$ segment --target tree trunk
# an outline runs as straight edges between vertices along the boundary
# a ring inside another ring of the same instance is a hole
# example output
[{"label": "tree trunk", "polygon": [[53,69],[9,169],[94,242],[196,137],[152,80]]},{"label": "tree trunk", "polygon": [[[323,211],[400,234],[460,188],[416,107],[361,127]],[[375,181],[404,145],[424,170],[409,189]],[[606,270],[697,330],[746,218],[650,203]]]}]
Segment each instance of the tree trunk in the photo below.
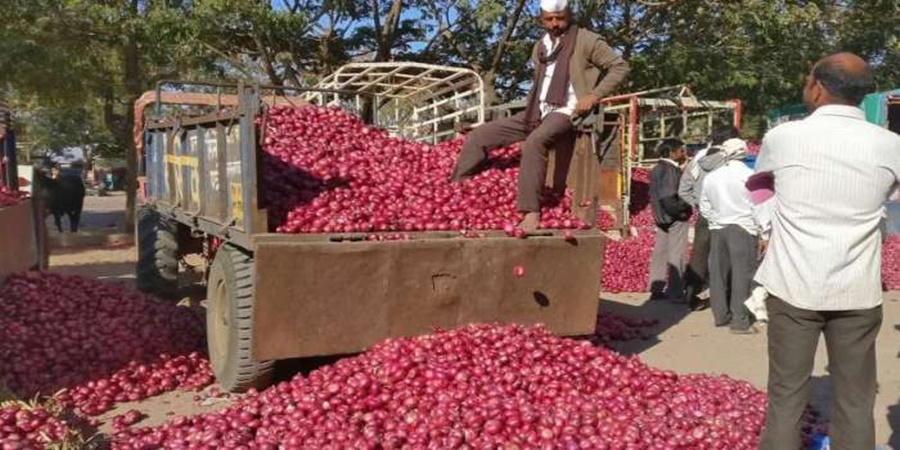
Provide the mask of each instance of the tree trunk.
[{"label": "tree trunk", "polygon": [[126,118],[123,129],[119,133],[120,143],[124,139],[126,154],[126,166],[127,170],[126,181],[126,200],[125,223],[126,231],[134,230],[137,188],[138,156],[131,133],[134,128],[134,102],[141,96],[142,87],[138,45],[135,34],[130,34],[126,39],[123,49],[124,71],[124,83],[128,100],[125,106]]}]

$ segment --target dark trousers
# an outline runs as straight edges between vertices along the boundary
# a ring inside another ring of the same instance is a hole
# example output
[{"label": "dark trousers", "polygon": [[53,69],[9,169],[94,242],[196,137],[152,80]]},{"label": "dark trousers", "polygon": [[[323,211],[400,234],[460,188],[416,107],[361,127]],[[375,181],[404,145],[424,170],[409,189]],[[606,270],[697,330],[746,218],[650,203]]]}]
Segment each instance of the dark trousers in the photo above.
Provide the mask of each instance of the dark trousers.
[{"label": "dark trousers", "polygon": [[564,188],[574,147],[575,133],[569,115],[557,113],[550,113],[543,119],[538,127],[529,134],[525,122],[525,112],[507,118],[499,119],[475,128],[469,135],[458,158],[452,177],[455,182],[477,174],[484,164],[490,150],[523,141],[517,193],[517,210],[521,212],[538,212],[540,208],[540,199],[541,191],[545,183],[548,154],[551,149],[556,149],[554,188]]},{"label": "dark trousers", "polygon": [[730,324],[733,329],[747,329],[750,325],[750,315],[744,303],[750,296],[752,280],[756,272],[758,239],[738,225],[729,225],[722,229],[711,230],[711,244],[709,264],[710,278],[710,303],[716,325]]},{"label": "dark trousers", "polygon": [[652,255],[649,273],[651,294],[655,297],[663,296],[670,299],[678,299],[683,297],[684,292],[682,283],[684,271],[684,257],[687,241],[688,221],[677,221],[666,229],[657,226],[656,242]]},{"label": "dark trousers", "polygon": [[830,448],[834,450],[850,450],[871,449],[875,447],[875,437],[873,413],[877,386],[875,342],[882,322],[882,306],[864,310],[830,311],[814,311],[797,308],[778,298],[770,297],[767,302],[769,318],[768,329],[768,353],[769,357],[768,404],[766,423],[759,449],[766,450],[797,449],[801,447],[801,418],[810,398],[811,385],[810,380],[820,333],[824,333],[828,356],[829,370],[833,388],[831,421],[829,427]]},{"label": "dark trousers", "polygon": [[694,228],[694,237],[692,254],[687,268],[685,272],[685,277],[684,284],[686,288],[685,297],[689,300],[699,294],[707,284],[709,279],[709,271],[708,269],[711,239],[708,221],[703,216],[699,216]]}]

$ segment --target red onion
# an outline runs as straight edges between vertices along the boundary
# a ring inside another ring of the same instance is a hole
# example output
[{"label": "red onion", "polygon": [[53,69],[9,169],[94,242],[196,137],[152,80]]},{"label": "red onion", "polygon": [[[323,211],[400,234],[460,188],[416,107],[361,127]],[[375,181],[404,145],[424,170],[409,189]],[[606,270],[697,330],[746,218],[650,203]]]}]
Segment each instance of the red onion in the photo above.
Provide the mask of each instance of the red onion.
[{"label": "red onion", "polygon": [[0,208],[5,207],[16,205],[26,198],[28,198],[26,192],[14,191],[6,187],[7,186],[0,185]]},{"label": "red onion", "polygon": [[628,236],[617,240],[613,239],[608,240],[605,248],[602,272],[602,290],[609,293],[628,292],[644,292],[648,289],[649,279],[649,266],[655,241],[655,227],[639,227],[637,236]]},{"label": "red onion", "polygon": [[59,418],[43,407],[32,407],[16,402],[7,406],[0,407],[0,449],[40,449],[47,448],[51,443],[59,446],[70,445],[64,448],[74,448],[81,441],[80,437],[66,421]]},{"label": "red onion", "polygon": [[[178,418],[159,427],[127,429],[113,436],[113,449],[186,448],[205,446],[236,448],[486,448],[544,448],[755,449],[764,424],[766,395],[747,383],[720,376],[684,375],[650,368],[635,357],[626,357],[586,342],[555,337],[542,327],[471,325],[453,331],[385,341],[360,356],[345,359],[259,393],[252,392],[231,407],[214,413]],[[812,416],[807,416],[807,430],[812,430]]]},{"label": "red onion", "polygon": [[[384,130],[368,127],[357,117],[340,110],[311,107],[292,108],[276,107],[258,121],[264,131],[264,191],[271,224],[282,233],[373,233],[445,230],[502,230],[521,219],[515,205],[520,151],[518,145],[492,151],[485,170],[463,183],[450,183],[449,178],[464,140],[458,139],[432,145],[392,137]],[[571,215],[571,192],[560,194],[544,190],[541,206],[541,228],[575,229],[588,227],[584,222]]]},{"label": "red onion", "polygon": [[190,310],[125,288],[120,285],[81,277],[42,272],[27,272],[9,277],[0,290],[0,329],[4,330],[4,339],[0,340],[0,354],[7,363],[0,372],[0,381],[21,397],[28,398],[37,394],[51,395],[64,388],[55,398],[62,406],[75,408],[83,414],[97,415],[111,408],[114,403],[138,400],[176,389],[198,389],[211,383],[213,378],[205,352],[203,324]]}]

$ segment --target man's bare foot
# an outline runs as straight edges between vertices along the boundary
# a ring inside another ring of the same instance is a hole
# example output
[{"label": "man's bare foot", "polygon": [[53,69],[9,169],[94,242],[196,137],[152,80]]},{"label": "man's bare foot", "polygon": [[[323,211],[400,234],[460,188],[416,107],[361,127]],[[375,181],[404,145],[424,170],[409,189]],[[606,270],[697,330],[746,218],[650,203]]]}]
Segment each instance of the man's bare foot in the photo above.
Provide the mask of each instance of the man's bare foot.
[{"label": "man's bare foot", "polygon": [[536,212],[527,212],[518,226],[520,228],[527,233],[531,233],[535,232],[538,228],[540,223],[540,213]]}]

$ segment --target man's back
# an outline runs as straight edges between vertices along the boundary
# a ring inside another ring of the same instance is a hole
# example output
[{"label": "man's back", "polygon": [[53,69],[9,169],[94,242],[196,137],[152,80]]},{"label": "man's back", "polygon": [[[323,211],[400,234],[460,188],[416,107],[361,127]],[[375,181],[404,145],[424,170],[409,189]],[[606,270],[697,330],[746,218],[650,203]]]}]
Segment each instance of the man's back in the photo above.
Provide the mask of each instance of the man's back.
[{"label": "man's back", "polygon": [[820,310],[863,309],[881,304],[879,271],[871,269],[880,267],[881,247],[879,228],[884,212],[884,203],[900,176],[900,136],[865,122],[862,111],[855,107],[831,105],[821,108],[804,120],[779,126],[766,136],[757,166],[757,172],[772,172],[775,177],[775,201],[772,225],[772,241],[757,278],[776,296],[790,300],[798,307]]},{"label": "man's back", "polygon": [[679,219],[671,214],[671,211],[667,211],[663,204],[668,199],[677,198],[678,187],[681,175],[681,171],[676,162],[666,159],[661,159],[651,171],[650,175],[649,192],[651,203],[651,207],[658,224],[669,224]]},{"label": "man's back", "polygon": [[707,175],[703,183],[702,197],[708,202],[701,201],[701,210],[709,221],[711,229],[718,229],[728,225],[737,225],[743,227],[750,233],[755,235],[758,231],[753,219],[753,206],[745,182],[754,173],[743,161],[733,160]]}]

